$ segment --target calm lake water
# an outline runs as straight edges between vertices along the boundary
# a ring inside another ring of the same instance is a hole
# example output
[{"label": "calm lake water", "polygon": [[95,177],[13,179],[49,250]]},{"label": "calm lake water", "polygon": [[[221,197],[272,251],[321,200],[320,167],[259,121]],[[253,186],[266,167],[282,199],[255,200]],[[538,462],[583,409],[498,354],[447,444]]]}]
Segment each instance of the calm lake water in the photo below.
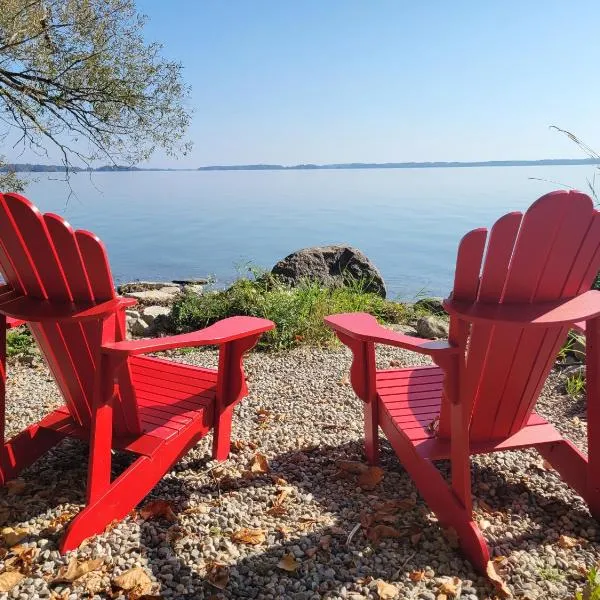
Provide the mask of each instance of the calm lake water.
[{"label": "calm lake water", "polygon": [[43,210],[63,214],[74,227],[88,229],[100,236],[107,246],[115,279],[120,282],[136,279],[163,280],[197,278],[212,275],[223,284],[232,280],[248,261],[267,268],[292,251],[306,246],[345,243],[361,248],[381,270],[392,298],[410,299],[421,293],[444,296],[451,287],[456,250],[460,237],[471,228],[490,225],[506,211],[524,209],[542,194],[560,187],[550,181],[584,189],[594,167],[586,166],[535,167],[369,170],[166,172],[133,172],[78,174],[71,178],[75,195],[68,199],[68,187],[54,175],[37,174],[38,180],[29,187],[26,195]]}]

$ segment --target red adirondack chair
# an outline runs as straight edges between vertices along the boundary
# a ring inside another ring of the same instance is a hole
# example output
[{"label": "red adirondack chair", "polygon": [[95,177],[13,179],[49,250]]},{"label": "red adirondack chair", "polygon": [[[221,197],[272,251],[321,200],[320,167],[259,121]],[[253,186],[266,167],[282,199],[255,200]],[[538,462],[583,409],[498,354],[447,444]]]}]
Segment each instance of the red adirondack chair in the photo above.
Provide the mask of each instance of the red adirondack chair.
[{"label": "red adirondack chair", "polygon": [[[600,215],[589,197],[581,193],[561,191],[542,196],[524,215],[515,211],[497,220],[489,235],[486,229],[475,229],[464,237],[459,245],[453,292],[444,305],[450,316],[449,341],[430,341],[400,334],[381,327],[372,316],[363,313],[334,315],[324,319],[352,351],[351,381],[356,394],[364,401],[365,451],[370,464],[378,461],[378,427],[382,429],[418,489],[443,526],[455,528],[465,554],[483,572],[489,559],[488,547],[472,516],[470,455],[533,446],[585,500],[595,518],[600,517],[600,357],[600,292],[589,290],[600,265]],[[571,326],[579,321],[586,321],[587,372],[588,456],[584,455],[533,409],[539,393]],[[429,355],[437,366],[378,370],[375,366],[374,344],[387,344]],[[451,484],[447,483],[432,462],[439,459],[451,460]]]},{"label": "red adirondack chair", "polygon": [[[269,320],[249,317],[231,317],[200,331],[170,337],[125,341],[125,309],[136,301],[116,296],[105,250],[99,239],[87,231],[75,231],[59,215],[43,214],[25,198],[16,194],[0,194],[0,271],[7,285],[0,287],[0,333],[5,336],[6,318],[26,321],[40,347],[66,403],[5,443],[4,385],[5,360],[2,342],[2,384],[0,399],[0,432],[3,444],[0,454],[0,483],[7,482],[66,436],[90,441],[86,507],[72,520],[59,546],[62,552],[76,548],[85,538],[100,532],[113,520],[123,518],[141,501],[176,461],[210,430],[214,429],[213,456],[222,461],[229,453],[231,420],[234,407],[247,393],[242,363],[244,353],[254,346],[262,333],[275,327]],[[220,349],[218,370],[188,366],[161,359],[141,356],[150,352],[200,345],[218,345]],[[111,449],[125,450],[140,455],[133,464],[111,482]]]}]

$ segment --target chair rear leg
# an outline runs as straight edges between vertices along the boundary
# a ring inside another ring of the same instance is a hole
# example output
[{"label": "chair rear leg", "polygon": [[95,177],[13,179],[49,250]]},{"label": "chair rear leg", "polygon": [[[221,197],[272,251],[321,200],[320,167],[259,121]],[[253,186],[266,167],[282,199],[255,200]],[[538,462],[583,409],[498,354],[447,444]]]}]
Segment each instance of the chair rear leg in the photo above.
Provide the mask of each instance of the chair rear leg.
[{"label": "chair rear leg", "polygon": [[441,526],[454,529],[458,537],[461,548],[467,557],[481,573],[485,573],[490,556],[489,550],[481,532],[472,518],[471,506],[465,506],[445,480],[439,471],[432,462],[420,456],[408,438],[398,430],[385,427],[384,430],[400,461],[413,480],[420,494],[428,505],[438,518]]}]

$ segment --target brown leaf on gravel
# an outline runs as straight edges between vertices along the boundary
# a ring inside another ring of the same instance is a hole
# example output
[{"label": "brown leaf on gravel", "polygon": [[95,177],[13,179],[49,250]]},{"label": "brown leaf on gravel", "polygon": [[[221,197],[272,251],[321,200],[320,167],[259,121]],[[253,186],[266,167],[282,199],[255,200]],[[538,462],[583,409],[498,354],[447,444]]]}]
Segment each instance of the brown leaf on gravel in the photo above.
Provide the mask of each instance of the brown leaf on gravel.
[{"label": "brown leaf on gravel", "polygon": [[336,465],[340,471],[351,474],[355,475],[359,475],[368,470],[369,466],[365,464],[357,461],[340,460],[336,462]]},{"label": "brown leaf on gravel", "polygon": [[349,385],[351,383],[349,378],[348,375],[344,375],[340,381],[339,380],[338,385],[343,386]]},{"label": "brown leaf on gravel", "polygon": [[16,545],[30,534],[30,530],[25,528],[20,527],[14,528],[10,527],[6,527],[1,530],[2,539],[5,545],[9,547]]},{"label": "brown leaf on gravel", "polygon": [[301,563],[297,561],[293,554],[289,553],[284,555],[277,565],[281,569],[290,572],[294,572],[297,570]]},{"label": "brown leaf on gravel", "polygon": [[253,473],[261,474],[269,472],[270,468],[267,460],[265,456],[259,453],[256,453],[251,460],[249,466],[250,472]]},{"label": "brown leaf on gravel", "polygon": [[280,534],[284,540],[289,538],[290,533],[290,529],[288,527],[281,525],[276,530],[276,532]]},{"label": "brown leaf on gravel", "polygon": [[206,569],[207,573],[206,577],[208,582],[215,587],[222,590],[227,587],[229,580],[229,567],[222,563],[215,561],[207,562]]},{"label": "brown leaf on gravel", "polygon": [[450,580],[446,581],[441,584],[438,590],[440,594],[444,595],[448,597],[453,598],[458,597],[460,594],[461,581],[458,577],[454,577]]},{"label": "brown leaf on gravel", "polygon": [[452,548],[459,548],[459,542],[458,535],[456,531],[453,527],[443,528],[442,532],[448,543]]},{"label": "brown leaf on gravel", "polygon": [[34,559],[40,551],[36,548],[19,545],[16,545],[9,550],[14,555],[5,560],[4,566],[6,570],[18,570],[26,575],[30,572]]},{"label": "brown leaf on gravel", "polygon": [[561,535],[559,538],[558,543],[559,546],[564,549],[571,549],[577,546],[580,543],[576,539],[565,535]]},{"label": "brown leaf on gravel", "polygon": [[176,521],[177,517],[173,511],[171,502],[163,500],[155,500],[144,505],[139,512],[140,516],[145,520],[150,520],[162,518],[170,522]]},{"label": "brown leaf on gravel", "polygon": [[78,579],[84,575],[99,568],[104,564],[104,560],[100,558],[88,560],[80,562],[74,556],[67,566],[62,566],[56,577],[50,582],[53,584],[64,582],[72,582]]},{"label": "brown leaf on gravel", "polygon": [[263,543],[266,539],[266,532],[261,529],[252,529],[244,528],[234,532],[231,536],[231,540],[235,543],[242,543],[248,545],[258,545]]},{"label": "brown leaf on gravel", "polygon": [[409,575],[410,580],[414,582],[418,582],[424,580],[425,578],[425,571],[423,570],[415,570],[417,571],[412,571]]},{"label": "brown leaf on gravel", "polygon": [[402,532],[393,527],[386,525],[381,524],[369,529],[367,533],[367,537],[370,541],[374,543],[378,543],[381,538],[399,538],[403,536]]},{"label": "brown leaf on gravel", "polygon": [[486,568],[486,575],[493,585],[497,593],[503,598],[513,598],[512,593],[503,580],[497,572],[493,561],[488,561]]},{"label": "brown leaf on gravel", "polygon": [[271,474],[271,479],[275,485],[280,486],[287,486],[288,482],[282,477],[281,476],[276,474]]},{"label": "brown leaf on gravel", "polygon": [[381,600],[392,600],[398,597],[399,591],[397,587],[391,584],[385,582],[381,580],[378,580],[376,586],[377,584],[377,591],[378,595]]},{"label": "brown leaf on gravel", "polygon": [[268,410],[264,409],[259,409],[256,414],[257,416],[257,422],[260,426],[264,427],[268,425],[268,424],[273,418],[272,412]]},{"label": "brown leaf on gravel", "polygon": [[6,482],[5,485],[8,491],[8,495],[20,495],[24,493],[27,487],[27,483],[22,479],[14,479]]},{"label": "brown leaf on gravel", "polygon": [[395,368],[402,367],[402,362],[396,359],[392,359],[391,361],[390,359],[389,365],[391,368]]},{"label": "brown leaf on gravel", "polygon": [[25,575],[17,571],[6,571],[0,574],[0,592],[9,592],[14,587],[23,579],[25,578]]},{"label": "brown leaf on gravel", "polygon": [[272,507],[267,510],[267,514],[276,516],[280,516],[286,512],[286,511],[283,505],[286,499],[293,490],[293,487],[285,487],[280,489],[277,495],[273,501]]},{"label": "brown leaf on gravel", "polygon": [[128,592],[128,600],[138,600],[145,595],[149,594],[153,586],[152,582],[145,570],[140,567],[135,567],[128,570],[119,576],[112,579],[112,585],[116,588]]},{"label": "brown leaf on gravel", "polygon": [[380,483],[384,476],[384,471],[382,468],[374,466],[376,467],[368,467],[368,469],[359,475],[358,484],[363,490],[373,490]]},{"label": "brown leaf on gravel", "polygon": [[246,445],[245,441],[241,440],[235,440],[231,442],[230,448],[231,452],[236,453],[236,454],[242,451],[243,451],[246,446]]}]

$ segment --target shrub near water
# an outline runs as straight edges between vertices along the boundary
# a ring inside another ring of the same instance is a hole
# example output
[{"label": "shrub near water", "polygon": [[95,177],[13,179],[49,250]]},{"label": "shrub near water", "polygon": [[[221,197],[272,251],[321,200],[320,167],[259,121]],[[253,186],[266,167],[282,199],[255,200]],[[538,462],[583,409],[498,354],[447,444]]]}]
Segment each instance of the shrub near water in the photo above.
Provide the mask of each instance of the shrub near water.
[{"label": "shrub near water", "polygon": [[265,334],[259,344],[263,349],[282,350],[303,343],[322,345],[330,344],[334,339],[332,332],[323,324],[323,316],[342,312],[369,312],[384,323],[397,323],[405,321],[406,309],[402,304],[386,300],[375,294],[364,292],[364,283],[353,282],[343,287],[325,288],[312,281],[306,281],[292,288],[270,275],[239,279],[227,290],[207,292],[201,295],[187,294],[174,304],[171,317],[172,325],[175,331],[187,331],[206,327],[223,318],[238,315],[262,317],[274,321],[276,329]]}]

